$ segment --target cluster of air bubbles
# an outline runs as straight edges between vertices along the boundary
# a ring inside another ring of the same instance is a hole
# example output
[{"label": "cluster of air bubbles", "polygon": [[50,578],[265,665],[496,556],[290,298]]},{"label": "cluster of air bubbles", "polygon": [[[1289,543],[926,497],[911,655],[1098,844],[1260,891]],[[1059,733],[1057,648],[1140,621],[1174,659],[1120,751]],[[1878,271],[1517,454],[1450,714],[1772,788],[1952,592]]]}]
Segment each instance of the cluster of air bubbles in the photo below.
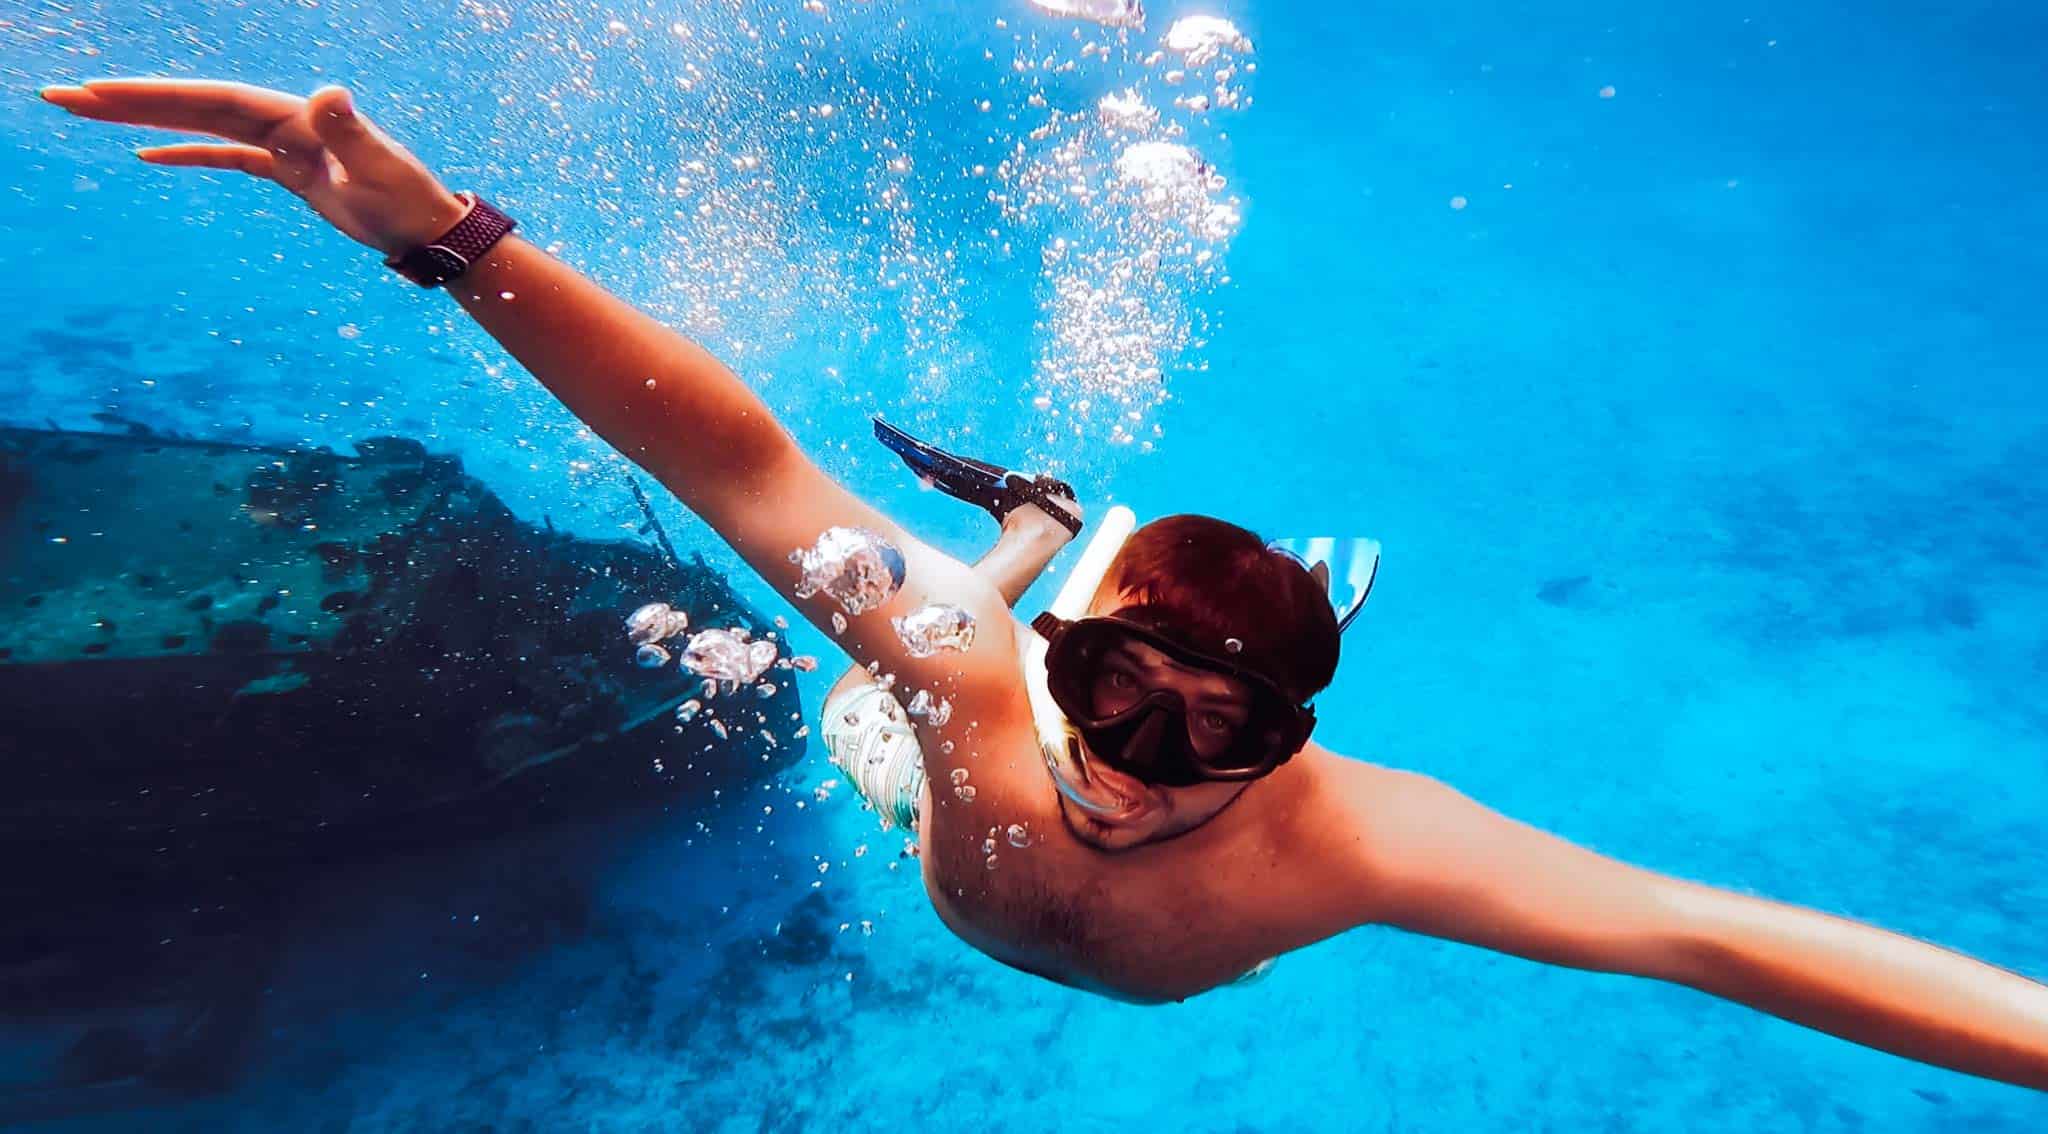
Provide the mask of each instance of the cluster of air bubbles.
[{"label": "cluster of air bubbles", "polygon": [[1123,91],[1103,96],[1097,103],[1098,118],[1105,128],[1141,135],[1147,134],[1158,125],[1160,118],[1159,112],[1147,102],[1134,87]]},{"label": "cluster of air bubbles", "polygon": [[779,651],[775,641],[751,640],[748,632],[741,628],[723,629],[715,628],[701,631],[692,637],[683,652],[681,664],[691,672],[708,680],[737,686],[755,684],[777,659]]},{"label": "cluster of air bubbles", "polygon": [[981,852],[985,857],[985,865],[989,870],[997,867],[998,834],[1000,830],[1011,846],[1020,849],[1028,849],[1032,841],[1027,827],[1021,823],[1011,823],[1006,828],[990,827],[981,847]]},{"label": "cluster of air bubbles", "polygon": [[[861,528],[833,527],[822,533],[810,548],[792,551],[788,559],[800,567],[800,576],[793,593],[802,600],[822,591],[837,602],[846,614],[857,616],[885,604],[903,585],[906,567],[902,553],[879,535]],[[844,630],[843,622],[835,616],[835,629]]]},{"label": "cluster of air bubbles", "polygon": [[[1060,14],[1082,16],[1118,28],[1114,42],[1083,43],[1081,56],[1120,57],[1123,73],[1135,71],[1139,81],[1097,96],[1091,106],[1063,111],[1037,84],[1026,105],[1045,109],[1045,119],[1013,143],[995,171],[995,199],[1014,229],[1043,233],[1039,251],[1043,331],[1033,404],[1046,415],[1043,440],[1056,443],[1063,433],[1149,448],[1159,429],[1147,423],[1152,409],[1165,400],[1168,374],[1194,367],[1208,327],[1201,293],[1229,281],[1220,257],[1242,222],[1242,203],[1200,149],[1225,138],[1210,121],[1212,113],[1248,105],[1240,83],[1254,65],[1238,62],[1253,46],[1236,26],[1216,16],[1193,16],[1177,21],[1154,49],[1130,46],[1138,5],[1062,5]],[[1013,68],[1033,75],[1062,74],[1070,62],[1024,54],[1022,47]]]},{"label": "cluster of air bubbles", "polygon": [[629,638],[637,644],[656,643],[678,636],[688,629],[688,613],[673,609],[668,603],[654,602],[643,605],[631,613],[626,620],[626,627]]},{"label": "cluster of air bubbles", "polygon": [[689,624],[686,613],[672,608],[666,603],[647,603],[633,611],[626,620],[627,637],[636,645],[635,662],[643,668],[660,668],[672,661],[670,652],[664,643],[686,632]]},{"label": "cluster of air bubbles", "polygon": [[[730,739],[733,728],[709,706],[723,693],[751,687],[756,702],[770,700],[781,690],[777,683],[764,679],[771,669],[796,672],[815,672],[818,660],[809,656],[782,656],[774,633],[758,639],[743,627],[701,629],[681,647],[679,669],[702,680],[698,695],[684,700],[674,710],[678,731],[700,718],[719,741]],[[643,667],[658,668],[676,660],[670,651],[673,640],[689,632],[688,614],[659,601],[637,607],[624,621],[628,637],[636,646],[635,661]],[[783,739],[770,729],[767,712],[759,709],[730,709],[729,713],[743,729],[754,729],[770,748],[780,747]],[[800,740],[810,733],[807,725],[796,729],[792,738]],[[787,622],[777,618],[778,627]]]},{"label": "cluster of air bubbles", "polygon": [[926,719],[930,725],[937,727],[945,725],[951,719],[952,705],[947,699],[933,697],[929,690],[919,689],[913,696],[905,711],[911,716]]},{"label": "cluster of air bubbles", "polygon": [[800,163],[810,119],[787,120],[777,83],[766,82],[812,50],[785,26],[765,25],[730,4],[700,6],[684,18],[555,4],[464,3],[463,12],[477,24],[468,46],[472,64],[500,66],[507,90],[487,135],[535,138],[534,152],[550,155],[552,180],[526,185],[530,206],[538,210],[562,203],[596,216],[595,237],[579,251],[600,260],[634,302],[699,338],[728,361],[741,362],[766,353],[773,328],[786,326],[825,294],[845,290],[826,242],[804,237],[814,225]]},{"label": "cluster of air bubbles", "polygon": [[972,802],[976,797],[976,789],[969,782],[969,774],[966,768],[956,768],[951,771],[949,778],[954,790],[955,797],[962,802]]},{"label": "cluster of air bubbles", "polygon": [[[953,65],[959,7],[894,0],[803,0],[783,7],[721,2],[632,8],[462,0],[453,30],[473,69],[493,68],[507,83],[476,136],[531,138],[541,174],[487,165],[484,175],[521,180],[531,210],[580,223],[550,226],[572,260],[597,267],[626,299],[694,337],[748,379],[796,427],[847,384],[818,357],[835,352],[910,388],[876,387],[878,396],[939,400],[950,383],[1031,369],[1033,457],[1042,465],[1120,458],[1060,442],[1078,437],[1149,447],[1169,379],[1199,371],[1210,322],[1208,292],[1229,280],[1223,258],[1244,210],[1226,183],[1229,112],[1249,106],[1252,43],[1229,21],[1209,15],[1172,20],[1134,0],[1041,0],[995,6],[984,74],[963,76]],[[1172,184],[1126,178],[1126,150],[1148,142],[1185,146],[1190,159]]]},{"label": "cluster of air bubbles", "polygon": [[971,648],[975,637],[976,624],[972,615],[958,606],[934,603],[926,605],[908,614],[891,620],[899,639],[911,657],[926,658],[943,651],[963,652]]},{"label": "cluster of air bubbles", "polygon": [[1252,43],[1230,20],[1211,15],[1194,15],[1177,20],[1165,35],[1164,44],[1167,49],[1182,56],[1188,67],[1206,66],[1226,51],[1248,55],[1252,50]]},{"label": "cluster of air bubbles", "polygon": [[1030,0],[1033,7],[1050,15],[1086,21],[1116,28],[1143,28],[1146,14],[1141,0]]},{"label": "cluster of air bubbles", "polygon": [[[1115,161],[1115,174],[1121,186],[1134,196],[1135,205],[1184,227],[1194,236],[1211,243],[1227,240],[1237,229],[1242,220],[1236,202],[1219,202],[1211,195],[1224,187],[1224,180],[1189,146],[1167,141],[1141,141],[1126,148]],[[1197,252],[1197,262],[1207,263]]]}]

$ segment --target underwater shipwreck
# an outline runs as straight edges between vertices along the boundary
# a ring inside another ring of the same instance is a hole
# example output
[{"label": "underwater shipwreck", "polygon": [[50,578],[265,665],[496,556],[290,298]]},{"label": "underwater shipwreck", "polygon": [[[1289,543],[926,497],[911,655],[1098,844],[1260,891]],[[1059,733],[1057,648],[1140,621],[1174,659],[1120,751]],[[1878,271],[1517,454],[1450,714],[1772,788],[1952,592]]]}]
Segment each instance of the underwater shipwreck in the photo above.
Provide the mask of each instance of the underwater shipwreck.
[{"label": "underwater shipwreck", "polygon": [[677,710],[702,684],[686,670],[637,666],[622,619],[652,597],[691,619],[771,638],[777,631],[698,556],[679,557],[647,511],[651,541],[581,539],[522,521],[458,462],[401,437],[360,441],[354,454],[167,437],[135,424],[122,434],[0,427],[0,894],[10,912],[0,930],[0,1021],[34,1021],[48,1049],[0,1074],[0,1120],[115,1101],[111,1088],[207,1089],[230,1075],[256,1007],[282,894],[324,865],[621,808],[676,807],[772,776],[804,754],[795,682],[746,703],[744,728]]}]

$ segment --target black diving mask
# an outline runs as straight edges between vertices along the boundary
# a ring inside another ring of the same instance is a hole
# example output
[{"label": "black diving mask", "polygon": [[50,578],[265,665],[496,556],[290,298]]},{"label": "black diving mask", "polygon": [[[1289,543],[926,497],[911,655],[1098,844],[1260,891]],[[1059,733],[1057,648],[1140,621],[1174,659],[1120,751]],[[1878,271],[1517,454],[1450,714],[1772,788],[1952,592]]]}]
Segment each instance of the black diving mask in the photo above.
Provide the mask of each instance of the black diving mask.
[{"label": "black diving mask", "polygon": [[[1112,615],[1067,621],[1045,612],[1031,624],[1047,641],[1047,691],[1094,758],[1121,772],[1158,786],[1183,787],[1205,782],[1240,782],[1264,777],[1304,747],[1316,721],[1312,707],[1295,702],[1267,676],[1187,646],[1134,619]],[[1132,645],[1149,646],[1177,664],[1236,681],[1246,696],[1223,707],[1191,708],[1179,690],[1146,685],[1131,673]]]}]

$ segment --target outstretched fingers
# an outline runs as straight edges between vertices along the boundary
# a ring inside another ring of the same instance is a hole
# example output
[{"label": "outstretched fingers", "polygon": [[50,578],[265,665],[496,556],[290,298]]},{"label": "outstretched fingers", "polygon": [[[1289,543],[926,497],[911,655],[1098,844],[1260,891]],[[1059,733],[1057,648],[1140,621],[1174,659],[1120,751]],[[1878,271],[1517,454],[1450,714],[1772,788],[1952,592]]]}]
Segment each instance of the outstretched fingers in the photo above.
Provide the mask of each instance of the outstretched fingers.
[{"label": "outstretched fingers", "polygon": [[238,171],[275,182],[303,199],[324,219],[352,239],[388,253],[416,246],[452,225],[465,208],[419,161],[357,111],[346,88],[328,85],[307,98],[242,83],[184,79],[112,79],[43,88],[41,97],[79,117],[214,136],[212,140],[142,147],[136,156],[152,164]]},{"label": "outstretched fingers", "polygon": [[296,96],[243,83],[185,79],[92,79],[80,86],[44,87],[41,97],[81,117],[144,126],[211,134],[249,145],[262,145],[272,132],[299,112],[306,101]]},{"label": "outstretched fingers", "polygon": [[39,93],[42,98],[78,117],[111,122],[128,122],[131,118],[111,102],[83,86],[45,86]]},{"label": "outstretched fingers", "polygon": [[136,151],[138,158],[153,164],[234,170],[265,179],[276,180],[276,165],[274,155],[261,147],[227,144],[188,143],[141,148]]}]

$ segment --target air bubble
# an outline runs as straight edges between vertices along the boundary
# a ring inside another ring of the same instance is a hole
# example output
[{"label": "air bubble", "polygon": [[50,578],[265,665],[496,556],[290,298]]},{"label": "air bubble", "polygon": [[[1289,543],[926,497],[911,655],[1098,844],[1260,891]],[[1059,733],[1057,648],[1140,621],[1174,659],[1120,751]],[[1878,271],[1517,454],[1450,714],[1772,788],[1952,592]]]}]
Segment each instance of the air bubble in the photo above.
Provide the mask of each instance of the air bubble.
[{"label": "air bubble", "polygon": [[1141,0],[1030,0],[1032,6],[1047,14],[1091,22],[1111,27],[1140,28],[1144,25],[1145,12]]},{"label": "air bubble", "polygon": [[973,616],[960,607],[949,604],[928,604],[909,614],[891,620],[898,637],[911,657],[924,658],[946,651],[963,652],[971,648],[975,637],[976,625]]},{"label": "air bubble", "polygon": [[900,551],[877,534],[860,528],[832,527],[821,534],[811,548],[797,552],[801,575],[793,593],[803,599],[822,591],[839,603],[847,615],[861,615],[886,603],[904,583],[906,563]]},{"label": "air bubble", "polygon": [[1224,51],[1248,53],[1254,49],[1251,42],[1230,20],[1208,15],[1197,15],[1183,18],[1173,23],[1163,41],[1168,49],[1183,56],[1187,65],[1198,67],[1206,65]]},{"label": "air bubble", "polygon": [[748,642],[741,630],[708,629],[693,635],[683,653],[682,665],[694,673],[707,679],[750,685],[771,665],[777,652],[770,642]]},{"label": "air bubble", "polygon": [[637,643],[656,643],[678,636],[688,629],[687,613],[673,609],[668,603],[654,602],[639,607],[626,618],[625,625],[629,639]]},{"label": "air bubble", "polygon": [[669,651],[658,644],[648,643],[638,647],[635,653],[635,663],[642,668],[660,668],[666,666],[672,660]]}]

